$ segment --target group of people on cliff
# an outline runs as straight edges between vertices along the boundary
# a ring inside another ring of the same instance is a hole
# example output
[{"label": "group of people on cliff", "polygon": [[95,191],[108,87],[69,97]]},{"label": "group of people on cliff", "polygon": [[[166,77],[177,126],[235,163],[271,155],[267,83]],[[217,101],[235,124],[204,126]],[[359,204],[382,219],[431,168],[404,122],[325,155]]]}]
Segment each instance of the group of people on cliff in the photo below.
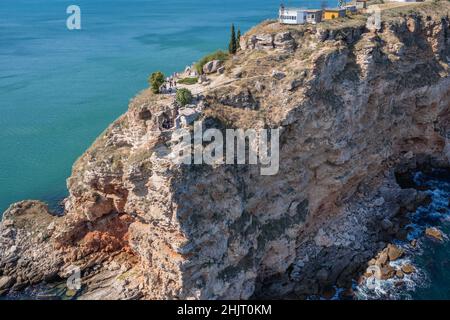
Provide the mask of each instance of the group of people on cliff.
[{"label": "group of people on cliff", "polygon": [[163,85],[161,86],[160,91],[161,93],[166,94],[171,94],[176,92],[177,90],[177,82],[176,80],[178,76],[178,73],[175,73],[171,76],[166,78],[166,79]]}]

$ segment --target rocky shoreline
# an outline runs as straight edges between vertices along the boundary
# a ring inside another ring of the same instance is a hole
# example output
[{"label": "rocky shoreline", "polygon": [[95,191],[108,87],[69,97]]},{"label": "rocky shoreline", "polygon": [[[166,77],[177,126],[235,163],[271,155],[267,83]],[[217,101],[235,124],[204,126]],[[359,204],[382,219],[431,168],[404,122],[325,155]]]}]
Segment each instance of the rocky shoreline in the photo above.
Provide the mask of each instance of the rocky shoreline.
[{"label": "rocky shoreline", "polygon": [[[449,169],[446,159],[439,160],[428,157],[416,156],[410,153],[390,164],[390,168],[378,179],[378,183],[364,186],[348,201],[348,206],[341,215],[321,225],[314,238],[298,249],[307,254],[292,271],[289,279],[272,279],[273,283],[268,283],[259,290],[265,294],[256,296],[258,298],[277,298],[280,292],[280,285],[287,290],[284,298],[299,298],[304,299],[325,298],[356,299],[355,284],[362,284],[366,281],[396,279],[400,280],[406,275],[416,272],[415,267],[408,263],[392,266],[390,262],[396,262],[405,257],[406,251],[395,243],[406,243],[409,249],[414,250],[418,244],[418,239],[408,240],[408,226],[411,222],[410,214],[414,212],[420,207],[430,203],[430,195],[425,191],[399,184],[399,173],[410,174],[426,167],[430,168],[435,167]],[[287,285],[293,278],[295,282],[291,288]],[[432,234],[439,239],[442,233]],[[426,228],[427,233],[434,228]],[[341,246],[337,251],[335,246]]]},{"label": "rocky shoreline", "polygon": [[[420,254],[419,248],[422,246],[424,241],[432,242],[437,245],[441,245],[447,240],[447,236],[437,227],[441,224],[446,221],[450,206],[450,202],[443,206],[439,203],[439,199],[433,200],[428,186],[421,185],[414,181],[416,174],[440,172],[444,176],[450,177],[450,167],[443,161],[438,162],[431,159],[417,163],[410,161],[402,166],[401,170],[397,175],[398,182],[404,188],[412,187],[425,195],[424,200],[418,205],[428,211],[426,216],[421,216],[421,222],[415,228],[414,215],[417,215],[417,208],[413,210],[408,210],[404,212],[405,222],[400,227],[402,231],[401,236],[396,236],[395,242],[399,245],[390,244],[369,261],[367,270],[359,279],[359,284],[365,285],[367,281],[374,283],[374,280],[393,280],[393,289],[402,288],[405,284],[403,280],[405,276],[418,272],[417,268],[410,262],[415,255]],[[438,208],[432,209],[425,209],[431,205],[433,201],[437,201]],[[433,210],[437,210],[442,216],[437,219],[431,217],[436,215]],[[435,226],[428,224],[431,222],[436,223]],[[399,260],[403,260],[402,262],[398,263]]]},{"label": "rocky shoreline", "polygon": [[[37,201],[25,201],[14,204],[4,213],[0,229],[0,294],[12,294],[42,283],[60,283],[72,278],[74,267],[80,271],[81,289],[68,294],[80,299],[196,299],[307,298],[313,296],[334,296],[334,288],[351,288],[354,280],[365,274],[368,262],[382,270],[380,278],[401,276],[413,271],[411,266],[392,267],[390,263],[399,259],[402,249],[395,246],[395,240],[406,238],[407,214],[430,200],[427,194],[408,185],[407,173],[422,167],[448,167],[450,154],[449,1],[418,4],[412,11],[407,8],[384,11],[382,30],[365,28],[366,16],[314,26],[284,26],[272,21],[263,22],[241,38],[241,50],[224,64],[220,74],[208,76],[212,79],[189,108],[195,111],[195,117],[213,128],[280,128],[280,173],[274,176],[261,176],[259,166],[243,165],[207,166],[185,166],[173,163],[169,156],[177,120],[184,112],[171,95],[156,95],[146,89],[130,102],[129,110],[111,125],[76,162],[68,182],[69,195],[63,217],[51,213],[46,205]],[[192,131],[191,119],[179,124]],[[435,229],[426,233],[439,237]]]}]

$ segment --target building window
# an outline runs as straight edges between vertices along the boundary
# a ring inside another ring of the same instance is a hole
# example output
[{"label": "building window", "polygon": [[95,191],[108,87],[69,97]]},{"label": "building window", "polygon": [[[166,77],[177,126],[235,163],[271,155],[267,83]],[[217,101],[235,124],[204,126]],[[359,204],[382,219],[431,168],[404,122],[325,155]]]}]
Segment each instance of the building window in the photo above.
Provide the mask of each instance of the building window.
[{"label": "building window", "polygon": [[280,15],[279,18],[281,20],[290,20],[294,21],[298,18],[296,16],[282,15]]}]

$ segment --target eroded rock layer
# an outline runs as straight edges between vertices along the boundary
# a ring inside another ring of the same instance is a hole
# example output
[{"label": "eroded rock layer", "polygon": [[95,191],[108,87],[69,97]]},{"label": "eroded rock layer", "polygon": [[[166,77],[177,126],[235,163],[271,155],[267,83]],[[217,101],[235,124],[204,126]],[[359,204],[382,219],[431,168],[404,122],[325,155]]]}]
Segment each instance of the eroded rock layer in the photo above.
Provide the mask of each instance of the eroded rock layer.
[{"label": "eroded rock layer", "polygon": [[394,168],[432,161],[447,167],[450,154],[449,1],[416,5],[413,11],[396,9],[383,12],[382,30],[366,29],[366,16],[356,16],[345,22],[333,21],[311,26],[286,27],[274,22],[266,22],[249,31],[241,40],[241,49],[236,56],[226,62],[223,85],[208,87],[195,101],[195,115],[211,128],[280,128],[280,172],[273,176],[262,176],[257,165],[177,165],[169,157],[171,142],[180,111],[172,96],[151,94],[147,89],[131,101],[128,111],[108,128],[75,164],[68,185],[70,195],[65,202],[65,214],[60,217],[52,215],[43,203],[27,201],[12,205],[4,214],[1,226],[0,248],[1,292],[20,290],[32,284],[67,279],[74,265],[82,269],[82,299],[132,299],[246,299],[252,297],[301,297],[322,292],[332,285],[347,286],[368,260],[396,234],[395,226],[404,210],[425,201],[425,195],[413,190],[401,190],[394,179]]}]

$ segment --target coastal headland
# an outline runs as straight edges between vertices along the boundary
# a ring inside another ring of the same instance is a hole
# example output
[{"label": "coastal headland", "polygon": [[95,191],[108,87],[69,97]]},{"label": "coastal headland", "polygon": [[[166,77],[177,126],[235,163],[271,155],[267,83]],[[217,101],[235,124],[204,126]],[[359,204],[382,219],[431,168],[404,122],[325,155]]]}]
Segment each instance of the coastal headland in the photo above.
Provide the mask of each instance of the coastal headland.
[{"label": "coastal headland", "polygon": [[[265,20],[241,37],[239,51],[221,63],[220,69],[205,75],[201,83],[179,85],[191,90],[195,99],[182,108],[174,95],[154,93],[148,88],[131,100],[128,111],[108,127],[76,162],[67,184],[69,192],[63,215],[55,215],[40,201],[24,201],[14,204],[4,213],[0,228],[0,293],[9,295],[41,285],[48,286],[66,281],[77,267],[80,272],[82,287],[60,293],[82,299],[202,299],[303,298],[330,295],[330,287],[350,288],[353,280],[365,275],[368,266],[378,264],[384,277],[394,276],[399,271],[386,267],[389,260],[395,261],[401,253],[391,242],[403,236],[404,215],[427,201],[426,193],[398,184],[403,174],[422,167],[449,168],[450,146],[450,1],[432,1],[382,9],[380,30],[367,27],[368,13],[307,25],[292,26]],[[280,128],[280,149],[279,172],[272,176],[260,175],[260,165],[185,165],[173,163],[168,156],[179,115],[184,115],[183,127],[193,131],[192,120],[202,120],[206,127],[221,130],[228,128]],[[413,272],[411,266],[400,266],[404,273]]]}]

